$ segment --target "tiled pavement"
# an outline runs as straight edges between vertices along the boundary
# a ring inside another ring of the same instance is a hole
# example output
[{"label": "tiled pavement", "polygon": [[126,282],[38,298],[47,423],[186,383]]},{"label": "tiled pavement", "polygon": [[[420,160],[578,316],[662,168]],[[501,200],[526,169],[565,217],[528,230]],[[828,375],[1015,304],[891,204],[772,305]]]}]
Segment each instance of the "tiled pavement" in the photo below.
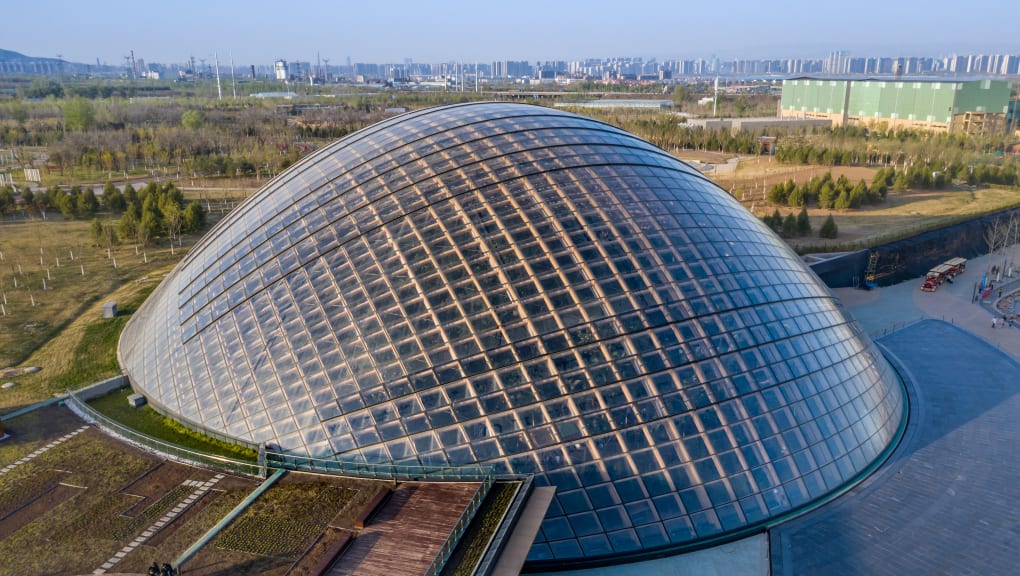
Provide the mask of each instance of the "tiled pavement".
[{"label": "tiled pavement", "polygon": [[182,484],[192,486],[195,490],[132,541],[125,546],[99,568],[93,571],[93,574],[105,574],[124,558],[130,552],[147,541],[166,525],[186,510],[195,502],[209,491],[218,482],[226,476],[223,474],[218,474],[206,482],[187,480]]},{"label": "tiled pavement", "polygon": [[851,575],[1017,574],[1020,566],[1020,461],[1016,456],[1020,441],[1020,364],[1003,351],[954,325],[927,319],[886,336],[879,340],[905,367],[910,383],[911,414],[907,432],[893,456],[878,472],[848,494],[814,512],[771,530],[772,575],[808,574]]}]

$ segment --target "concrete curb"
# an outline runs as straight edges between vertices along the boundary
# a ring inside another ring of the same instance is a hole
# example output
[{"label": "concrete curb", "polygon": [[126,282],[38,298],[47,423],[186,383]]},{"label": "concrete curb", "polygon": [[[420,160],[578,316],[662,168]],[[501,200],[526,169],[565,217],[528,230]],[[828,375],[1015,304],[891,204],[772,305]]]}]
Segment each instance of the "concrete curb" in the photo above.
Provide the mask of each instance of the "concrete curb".
[{"label": "concrete curb", "polygon": [[178,557],[173,564],[181,574],[183,574],[182,565],[193,557],[196,552],[207,544],[214,538],[228,525],[250,506],[258,497],[281,478],[285,473],[285,469],[278,469],[215,525]]}]

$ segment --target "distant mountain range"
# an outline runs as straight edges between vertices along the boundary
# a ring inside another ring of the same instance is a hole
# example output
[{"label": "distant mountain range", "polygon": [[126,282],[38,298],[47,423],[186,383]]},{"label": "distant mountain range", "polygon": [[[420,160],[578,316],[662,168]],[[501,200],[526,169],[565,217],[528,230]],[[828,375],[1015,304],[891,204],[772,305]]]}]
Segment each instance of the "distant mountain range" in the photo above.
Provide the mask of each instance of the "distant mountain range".
[{"label": "distant mountain range", "polygon": [[56,75],[61,74],[76,75],[83,75],[98,74],[107,75],[118,72],[118,67],[105,65],[101,66],[71,62],[57,58],[37,57],[29,56],[10,50],[0,49],[0,75]]}]

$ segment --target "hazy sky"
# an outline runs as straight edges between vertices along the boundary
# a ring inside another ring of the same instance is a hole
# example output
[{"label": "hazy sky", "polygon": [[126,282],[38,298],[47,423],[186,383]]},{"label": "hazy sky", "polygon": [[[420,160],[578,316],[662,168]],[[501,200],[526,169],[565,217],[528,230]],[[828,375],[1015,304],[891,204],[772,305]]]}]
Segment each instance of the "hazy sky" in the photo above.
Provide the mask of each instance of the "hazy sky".
[{"label": "hazy sky", "polygon": [[149,62],[183,63],[190,57],[211,61],[216,53],[223,63],[232,56],[236,65],[271,64],[274,59],[314,61],[317,52],[333,64],[345,62],[402,62],[406,57],[418,62],[517,60],[569,60],[589,57],[640,56],[646,58],[694,58],[823,57],[833,50],[847,50],[853,55],[947,55],[955,53],[1020,53],[1020,37],[1016,33],[1016,0],[980,0],[973,2],[934,0],[781,1],[645,0],[385,0],[340,0],[317,2],[244,0],[103,1],[33,0],[18,2],[16,11],[8,13],[0,35],[0,47],[32,56],[53,57],[61,53],[66,60],[87,63],[122,64],[130,51]]}]

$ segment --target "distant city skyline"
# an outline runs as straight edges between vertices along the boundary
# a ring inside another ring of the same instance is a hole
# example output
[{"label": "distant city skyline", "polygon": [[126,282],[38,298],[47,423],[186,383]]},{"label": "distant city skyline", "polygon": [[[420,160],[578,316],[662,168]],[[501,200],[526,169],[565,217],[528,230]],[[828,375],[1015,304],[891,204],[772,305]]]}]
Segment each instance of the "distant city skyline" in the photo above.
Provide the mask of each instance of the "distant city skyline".
[{"label": "distant city skyline", "polygon": [[177,1],[169,5],[109,0],[98,10],[94,5],[56,0],[40,0],[20,6],[15,20],[6,25],[0,47],[34,57],[58,57],[73,62],[121,65],[130,53],[148,62],[183,63],[191,59],[261,65],[280,59],[291,61],[367,62],[426,62],[520,60],[538,61],[612,57],[673,58],[817,58],[838,50],[857,56],[904,55],[947,56],[951,54],[1017,52],[1010,1],[990,0],[965,5],[976,26],[960,26],[954,16],[962,5],[944,0],[899,3],[862,0],[845,9],[801,0],[782,4],[739,0],[722,4],[666,1],[610,2],[606,0],[542,2],[527,0],[494,4],[449,0],[431,2],[339,3],[305,8],[277,2],[229,0],[218,2]]}]

